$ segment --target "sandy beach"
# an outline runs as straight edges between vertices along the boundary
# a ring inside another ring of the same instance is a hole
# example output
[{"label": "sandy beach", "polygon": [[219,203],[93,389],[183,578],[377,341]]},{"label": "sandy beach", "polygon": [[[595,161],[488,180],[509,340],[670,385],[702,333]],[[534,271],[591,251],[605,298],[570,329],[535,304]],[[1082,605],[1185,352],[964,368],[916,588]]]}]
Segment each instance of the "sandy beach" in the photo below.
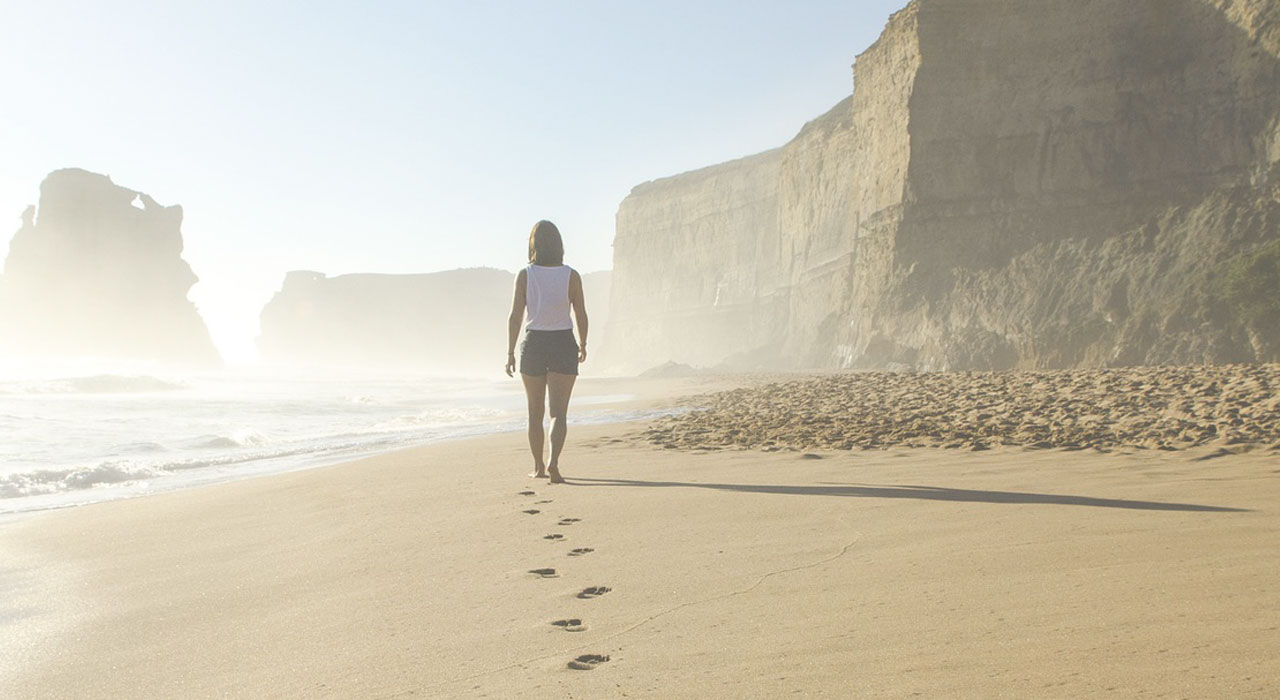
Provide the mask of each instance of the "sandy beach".
[{"label": "sandy beach", "polygon": [[[863,435],[848,426],[916,424],[929,415],[960,418],[1000,426],[1005,409],[990,409],[983,390],[1004,392],[1004,407],[1018,407],[1039,381],[1054,389],[1042,415],[1055,416],[1063,386],[1086,387],[1083,377],[1011,373],[967,376],[935,391],[913,415],[862,414],[852,381],[902,387],[909,377],[837,374],[695,400],[710,410],[649,424],[606,425],[572,429],[563,469],[570,484],[552,485],[527,478],[528,452],[522,432],[399,451],[337,466],[39,514],[0,528],[2,698],[1273,698],[1280,687],[1280,452],[1276,450],[1275,366],[1189,372],[1179,382],[1215,382],[1225,418],[1087,377],[1116,401],[1100,406],[1082,388],[1062,415],[1097,415],[1089,425],[1160,425],[1170,410],[1183,422],[1180,433],[1053,429],[1004,440],[1026,426],[1008,417],[1007,430],[968,438],[959,418],[933,431],[876,432],[876,445],[834,443],[835,436]],[[703,393],[707,380],[669,382],[664,392]]]}]

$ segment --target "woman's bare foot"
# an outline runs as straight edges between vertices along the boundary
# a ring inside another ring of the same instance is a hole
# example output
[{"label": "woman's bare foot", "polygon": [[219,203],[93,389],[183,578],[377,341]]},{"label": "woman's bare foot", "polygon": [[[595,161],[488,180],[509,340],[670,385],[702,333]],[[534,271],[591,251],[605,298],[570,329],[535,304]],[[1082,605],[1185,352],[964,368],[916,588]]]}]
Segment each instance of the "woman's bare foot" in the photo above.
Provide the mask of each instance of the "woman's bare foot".
[{"label": "woman's bare foot", "polygon": [[557,467],[552,466],[548,468],[550,481],[552,483],[565,483],[564,479],[561,475]]},{"label": "woman's bare foot", "polygon": [[535,471],[527,475],[531,478],[548,478],[548,474],[545,470],[545,468],[535,468]]}]

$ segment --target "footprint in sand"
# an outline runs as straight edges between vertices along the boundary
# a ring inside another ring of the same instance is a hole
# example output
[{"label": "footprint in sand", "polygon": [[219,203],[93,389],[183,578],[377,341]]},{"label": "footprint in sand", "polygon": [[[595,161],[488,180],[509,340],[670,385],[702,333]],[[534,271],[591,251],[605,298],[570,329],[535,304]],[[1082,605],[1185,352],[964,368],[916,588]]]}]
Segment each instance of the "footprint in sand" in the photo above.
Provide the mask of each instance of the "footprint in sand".
[{"label": "footprint in sand", "polygon": [[591,599],[596,598],[610,592],[611,588],[604,586],[593,586],[582,590],[577,595],[578,598],[583,599]]},{"label": "footprint in sand", "polygon": [[553,502],[553,500],[551,499],[547,499],[545,500],[541,500],[534,503],[536,504],[548,504]]},{"label": "footprint in sand", "polygon": [[577,657],[568,663],[568,668],[576,670],[592,670],[602,663],[608,662],[610,659],[609,655],[585,654]]},{"label": "footprint in sand", "polygon": [[588,628],[582,623],[581,619],[572,618],[554,621],[550,624],[557,626],[568,632],[579,632],[584,631]]},{"label": "footprint in sand", "polygon": [[532,515],[540,513],[542,511],[535,509],[528,509],[521,512]]},{"label": "footprint in sand", "polygon": [[543,539],[550,540],[559,540],[564,539],[564,534],[554,533],[550,534],[544,536]]},{"label": "footprint in sand", "polygon": [[569,552],[569,556],[579,556],[595,551],[591,548],[575,548]]},{"label": "footprint in sand", "polygon": [[579,518],[564,518],[557,524],[564,526],[570,525],[577,522],[579,522],[582,520]]},{"label": "footprint in sand", "polygon": [[527,572],[544,578],[552,578],[559,577],[555,568],[543,568],[530,570]]},{"label": "footprint in sand", "polygon": [[536,492],[530,490],[526,490],[518,493],[518,495],[525,496],[531,496],[536,495]]}]

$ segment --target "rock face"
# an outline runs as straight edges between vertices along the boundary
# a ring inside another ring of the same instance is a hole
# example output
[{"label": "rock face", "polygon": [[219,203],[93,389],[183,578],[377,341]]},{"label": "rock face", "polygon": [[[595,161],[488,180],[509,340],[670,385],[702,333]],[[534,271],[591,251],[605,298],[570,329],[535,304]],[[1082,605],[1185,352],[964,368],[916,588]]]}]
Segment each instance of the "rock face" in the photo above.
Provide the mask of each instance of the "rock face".
[{"label": "rock face", "polygon": [[610,361],[623,357],[653,358],[652,366],[671,356],[689,364],[710,364],[744,349],[763,346],[780,331],[779,322],[785,318],[786,295],[777,295],[780,261],[776,247],[778,227],[777,173],[782,151],[777,150],[636,187],[619,209],[614,250],[614,292],[609,305],[615,320],[605,337],[604,351]]},{"label": "rock face", "polygon": [[[262,310],[259,349],[264,359],[274,362],[323,366],[390,370],[405,369],[441,374],[494,374],[502,371],[507,340],[507,319],[511,308],[514,273],[490,268],[476,268],[425,274],[350,274],[330,278],[319,272],[297,271],[288,273],[282,288]],[[607,317],[604,301],[608,298],[609,272],[582,274],[591,328],[601,328]]]},{"label": "rock face", "polygon": [[23,224],[12,240],[0,284],[0,350],[9,355],[51,357],[83,357],[152,361],[191,366],[213,366],[221,363],[204,322],[186,294],[198,279],[182,257],[181,206],[160,206],[148,195],[115,185],[108,177],[75,168],[53,171],[42,184],[39,208],[29,207],[23,216]]},{"label": "rock face", "polygon": [[615,243],[613,321],[605,350],[611,364],[639,370],[663,362],[817,368],[911,366],[923,369],[1045,368],[1280,359],[1280,313],[1276,312],[1280,227],[1280,8],[1278,0],[1101,0],[1069,4],[1053,0],[917,0],[892,17],[881,38],[855,61],[855,92],[779,150],[639,186],[620,205]]}]

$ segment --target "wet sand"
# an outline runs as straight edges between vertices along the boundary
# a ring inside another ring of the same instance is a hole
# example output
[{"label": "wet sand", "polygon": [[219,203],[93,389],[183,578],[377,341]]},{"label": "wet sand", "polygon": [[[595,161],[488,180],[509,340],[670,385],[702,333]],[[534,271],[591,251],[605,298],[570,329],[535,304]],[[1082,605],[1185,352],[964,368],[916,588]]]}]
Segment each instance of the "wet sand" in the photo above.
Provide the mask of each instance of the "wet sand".
[{"label": "wet sand", "polygon": [[[569,485],[530,480],[523,434],[507,434],[398,452],[334,467],[42,514],[0,529],[1,582],[10,592],[0,616],[10,639],[0,695],[7,698],[229,697],[260,698],[651,697],[656,698],[897,697],[1274,697],[1280,672],[1280,458],[1266,441],[1211,440],[1144,449],[1121,440],[1084,449],[1023,447],[992,440],[982,451],[915,446],[838,450],[788,435],[791,411],[776,412],[773,434],[729,411],[769,402],[745,390],[713,412],[653,424],[574,428],[563,468]],[[848,417],[851,398],[830,399],[836,375],[806,380],[820,392],[771,388],[778,401],[813,400],[807,425],[864,424]],[[758,443],[706,449],[735,422],[761,435]],[[668,448],[662,437],[701,421],[707,431]],[[941,413],[965,417],[985,401],[960,398]],[[1251,425],[1272,395],[1236,407]]]}]

